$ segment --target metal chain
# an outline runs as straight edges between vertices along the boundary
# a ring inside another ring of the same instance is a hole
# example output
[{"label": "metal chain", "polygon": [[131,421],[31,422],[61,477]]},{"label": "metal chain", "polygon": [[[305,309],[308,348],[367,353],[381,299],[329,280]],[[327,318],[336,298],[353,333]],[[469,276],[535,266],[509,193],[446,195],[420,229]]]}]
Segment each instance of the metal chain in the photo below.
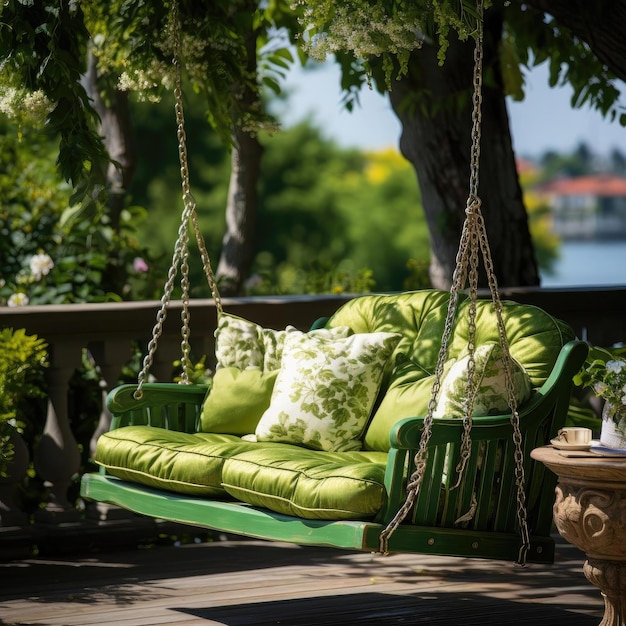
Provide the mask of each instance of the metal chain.
[{"label": "metal chain", "polygon": [[178,3],[172,2],[171,25],[174,39],[173,62],[175,70],[175,85],[174,89],[178,147],[180,166],[182,197],[184,206],[172,260],[156,320],[141,371],[138,376],[138,384],[133,396],[138,400],[143,396],[143,386],[148,377],[167,315],[167,308],[170,302],[179,265],[181,269],[182,310],[181,315],[182,326],[181,331],[181,359],[182,365],[181,384],[190,384],[191,365],[190,326],[190,311],[189,252],[188,248],[189,238],[189,221],[192,223],[204,270],[215,304],[218,316],[222,315],[222,302],[204,240],[199,225],[195,200],[191,192],[182,94],[182,70],[180,61],[181,31]]},{"label": "metal chain", "polygon": [[[180,166],[182,195],[185,208],[188,212],[192,223],[197,245],[200,252],[205,276],[213,298],[218,316],[222,314],[223,310],[221,297],[218,289],[216,280],[199,223],[196,207],[196,201],[191,192],[188,159],[182,92],[182,72],[179,61],[180,33],[180,26],[177,18],[175,25],[176,36],[175,41],[175,51],[174,62],[177,68],[175,88],[174,90],[178,146]],[[177,2],[172,5],[177,17]]]},{"label": "metal chain", "polygon": [[478,297],[478,278],[479,250],[482,254],[491,292],[503,354],[505,377],[515,448],[517,499],[517,513],[522,542],[517,562],[524,565],[530,544],[525,501],[525,483],[521,432],[512,378],[511,361],[496,280],[484,223],[478,190],[482,116],[483,17],[483,0],[477,0],[478,23],[474,54],[471,145],[469,190],[464,223],[450,293],[450,298],[441,346],[435,370],[435,376],[419,446],[414,458],[415,469],[408,480],[406,501],[379,536],[379,549],[382,554],[388,554],[388,544],[393,533],[407,516],[414,505],[424,476],[428,453],[428,443],[431,437],[433,416],[441,383],[441,379],[458,305],[458,294],[469,280],[470,298],[468,308],[468,376],[465,411],[459,463],[456,468],[458,479],[454,488],[458,486],[471,453],[471,434],[473,405],[476,392],[474,381],[475,377],[475,366],[476,304]]}]

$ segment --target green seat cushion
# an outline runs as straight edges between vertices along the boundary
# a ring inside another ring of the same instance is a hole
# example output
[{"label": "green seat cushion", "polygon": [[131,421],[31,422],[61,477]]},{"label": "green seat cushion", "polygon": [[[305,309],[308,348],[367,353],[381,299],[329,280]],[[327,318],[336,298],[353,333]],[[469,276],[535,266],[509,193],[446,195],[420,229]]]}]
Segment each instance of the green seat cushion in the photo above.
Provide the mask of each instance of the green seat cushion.
[{"label": "green seat cushion", "polygon": [[267,372],[257,369],[240,369],[233,367],[224,367],[217,370],[214,376],[210,391],[203,404],[201,413],[200,430],[206,432],[239,435],[253,433],[261,417],[270,404],[272,393],[278,370]]},{"label": "green seat cushion", "polygon": [[385,502],[384,476],[387,454],[377,452],[347,452],[339,453],[314,451],[283,444],[270,448],[264,444],[256,444],[257,448],[235,455],[224,462],[223,485],[225,490],[236,499],[280,513],[310,519],[362,519],[374,517]]},{"label": "green seat cushion", "polygon": [[193,495],[223,496],[222,481],[222,469],[225,458],[248,449],[256,444],[243,441],[236,436],[204,433],[191,434],[147,426],[129,426],[113,430],[100,436],[97,445],[95,461],[113,476],[152,487]]},{"label": "green seat cushion", "polygon": [[270,405],[257,425],[255,434],[258,441],[275,441],[305,446],[313,449],[338,452],[361,449],[361,438],[377,396],[385,363],[400,338],[396,333],[362,333],[339,339],[331,339],[312,332],[308,334],[290,334],[285,340],[281,365],[272,394]]}]

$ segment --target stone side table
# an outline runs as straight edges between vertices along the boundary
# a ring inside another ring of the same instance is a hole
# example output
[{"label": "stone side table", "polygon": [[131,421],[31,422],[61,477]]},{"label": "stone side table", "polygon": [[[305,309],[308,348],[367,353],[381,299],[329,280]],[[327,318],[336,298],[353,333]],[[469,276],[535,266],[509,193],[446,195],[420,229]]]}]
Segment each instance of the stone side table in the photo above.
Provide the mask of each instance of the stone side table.
[{"label": "stone side table", "polygon": [[558,476],[554,509],[554,520],[557,530],[565,540],[584,551],[587,557],[583,567],[584,574],[590,582],[600,588],[605,602],[605,612],[600,626],[626,626],[626,457],[599,457],[590,453],[583,457],[565,457],[549,445],[532,451],[531,456],[541,462]]}]

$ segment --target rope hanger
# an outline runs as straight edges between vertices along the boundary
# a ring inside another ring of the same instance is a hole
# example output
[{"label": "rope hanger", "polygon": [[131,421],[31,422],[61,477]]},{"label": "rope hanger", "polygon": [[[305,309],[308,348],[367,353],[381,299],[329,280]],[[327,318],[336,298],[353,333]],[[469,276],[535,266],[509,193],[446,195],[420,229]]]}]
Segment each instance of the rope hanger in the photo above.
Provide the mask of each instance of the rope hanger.
[{"label": "rope hanger", "polygon": [[[499,338],[503,353],[503,360],[508,403],[511,410],[511,420],[515,450],[515,473],[517,492],[517,516],[520,529],[521,541],[518,563],[524,566],[530,545],[530,539],[527,522],[522,441],[512,375],[510,352],[502,315],[502,309],[479,197],[479,171],[482,113],[483,42],[483,0],[477,0],[477,27],[474,52],[472,114],[469,191],[465,210],[466,214],[457,255],[444,331],[435,371],[435,376],[419,446],[414,459],[415,470],[408,480],[406,500],[395,516],[381,533],[379,549],[382,554],[388,554],[388,543],[393,533],[408,514],[415,503],[424,475],[428,453],[427,447],[432,433],[433,415],[436,406],[449,344],[457,312],[459,294],[469,279],[468,331],[468,373],[460,460],[456,470],[459,479],[453,489],[459,485],[464,470],[471,453],[471,432],[473,407],[477,389],[474,383],[475,369],[476,303],[478,299],[478,281],[479,253],[482,253],[497,322]],[[474,511],[470,510],[462,519],[471,519]]]},{"label": "rope hanger", "polygon": [[[479,256],[481,252],[495,312],[502,351],[508,404],[511,411],[510,419],[513,430],[515,477],[517,492],[517,515],[521,538],[518,564],[524,565],[530,545],[526,508],[522,438],[512,376],[511,360],[497,284],[478,193],[482,110],[483,36],[483,0],[477,0],[477,25],[474,54],[471,144],[469,190],[465,211],[466,215],[457,254],[443,336],[435,370],[435,376],[419,446],[414,458],[415,470],[410,477],[407,486],[407,499],[380,535],[379,551],[388,555],[388,543],[393,533],[407,516],[414,504],[424,476],[433,422],[433,417],[458,306],[459,293],[469,281],[468,330],[468,377],[460,461],[456,469],[459,483],[471,452],[471,433],[474,399],[476,394],[475,377],[475,365],[476,303],[478,299],[478,280]],[[181,270],[182,307],[181,350],[182,372],[179,384],[189,385],[192,367],[190,359],[189,264],[189,225],[191,221],[202,260],[203,269],[215,304],[218,317],[223,313],[222,302],[204,240],[199,226],[195,200],[191,192],[182,95],[181,40],[181,26],[178,4],[175,0],[172,4],[171,21],[174,38],[173,63],[175,70],[175,104],[182,196],[184,206],[172,260],[156,320],[134,396],[137,400],[143,397],[143,385],[148,378],[166,317],[179,265]],[[472,519],[471,509],[464,518]]]},{"label": "rope hanger", "polygon": [[203,268],[215,305],[218,317],[223,313],[222,302],[217,283],[199,224],[195,199],[191,193],[182,91],[181,42],[181,24],[177,1],[173,1],[172,6],[171,17],[174,45],[172,62],[175,70],[175,84],[174,89],[178,147],[180,166],[182,197],[184,208],[182,214],[173,256],[156,321],[152,331],[152,337],[148,345],[148,352],[143,362],[143,366],[138,377],[138,385],[134,395],[137,400],[143,396],[142,387],[148,378],[167,314],[167,308],[170,302],[179,265],[181,269],[182,309],[181,313],[182,327],[181,355],[182,371],[180,384],[191,385],[190,378],[192,367],[190,356],[190,319],[189,304],[190,294],[189,271],[189,223],[191,222],[202,261]]}]

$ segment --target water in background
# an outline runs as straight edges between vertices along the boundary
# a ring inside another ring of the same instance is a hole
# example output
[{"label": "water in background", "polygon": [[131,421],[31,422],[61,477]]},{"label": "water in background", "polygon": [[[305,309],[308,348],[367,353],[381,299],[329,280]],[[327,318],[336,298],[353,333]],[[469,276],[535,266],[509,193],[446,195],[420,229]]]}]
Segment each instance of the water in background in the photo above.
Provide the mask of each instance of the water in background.
[{"label": "water in background", "polygon": [[626,241],[594,241],[564,241],[560,248],[560,258],[554,266],[554,271],[553,275],[542,274],[542,287],[609,286],[621,285],[626,287]]}]

